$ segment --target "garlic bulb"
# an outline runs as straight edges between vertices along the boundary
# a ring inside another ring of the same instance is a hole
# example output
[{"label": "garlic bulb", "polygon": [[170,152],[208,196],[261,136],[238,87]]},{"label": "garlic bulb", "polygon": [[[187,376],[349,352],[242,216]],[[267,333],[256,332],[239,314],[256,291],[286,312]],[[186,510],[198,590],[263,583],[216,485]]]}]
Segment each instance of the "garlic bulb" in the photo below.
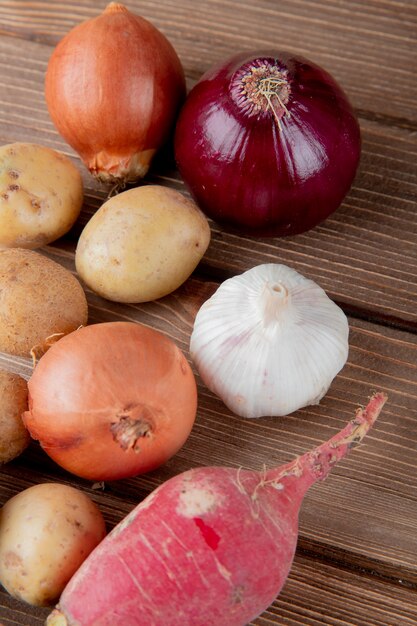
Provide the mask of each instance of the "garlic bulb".
[{"label": "garlic bulb", "polygon": [[234,413],[244,417],[276,416],[289,414],[305,406],[318,403],[327,391],[332,381],[347,361],[349,328],[346,316],[318,285],[287,266],[278,264],[265,264],[253,268],[222,283],[213,296],[202,305],[196,317],[190,345],[191,356],[204,382],[210,390],[217,394]]}]

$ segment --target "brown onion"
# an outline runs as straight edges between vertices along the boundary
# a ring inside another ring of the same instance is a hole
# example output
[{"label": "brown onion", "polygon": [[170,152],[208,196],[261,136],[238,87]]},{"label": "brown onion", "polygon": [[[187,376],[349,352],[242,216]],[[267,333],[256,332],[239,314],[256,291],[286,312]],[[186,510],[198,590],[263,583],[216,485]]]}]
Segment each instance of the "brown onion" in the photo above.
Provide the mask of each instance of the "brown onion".
[{"label": "brown onion", "polygon": [[185,94],[185,82],[183,70],[177,54],[164,35],[145,19],[131,13],[122,4],[111,2],[101,15],[78,25],[65,36],[57,46],[50,59],[46,75],[45,96],[51,118],[64,139],[77,151],[92,174],[104,181],[133,181],[145,175],[155,152],[166,142]]},{"label": "brown onion", "polygon": [[38,440],[45,451],[55,462],[76,475],[96,481],[121,479],[149,471],[163,464],[181,448],[190,434],[196,414],[197,402],[197,390],[194,375],[184,355],[172,340],[157,331],[137,323],[127,322],[110,322],[90,325],[68,334],[53,345],[39,361],[29,382],[29,409],[23,415],[23,420],[32,437]]}]

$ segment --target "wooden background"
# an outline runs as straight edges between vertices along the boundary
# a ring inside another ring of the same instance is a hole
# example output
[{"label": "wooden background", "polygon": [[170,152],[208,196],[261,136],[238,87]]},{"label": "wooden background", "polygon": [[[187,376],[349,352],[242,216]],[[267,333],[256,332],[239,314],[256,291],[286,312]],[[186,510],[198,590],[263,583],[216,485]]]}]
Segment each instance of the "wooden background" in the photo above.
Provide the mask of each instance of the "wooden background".
[{"label": "wooden background", "polygon": [[[127,306],[109,303],[87,291],[91,322],[123,319],[140,321],[168,333],[187,354],[195,312],[222,279],[264,262],[283,262],[318,282],[348,315],[351,329],[349,359],[319,407],[308,408],[285,418],[246,420],[234,416],[200,383],[196,426],[184,448],[165,466],[147,475],[106,485],[105,491],[92,490],[92,485],[57,468],[34,443],[21,457],[0,469],[0,505],[17,492],[41,481],[58,481],[83,488],[102,507],[109,529],[157,485],[176,473],[198,465],[221,464],[258,469],[287,461],[335,433],[376,388],[389,393],[389,402],[369,438],[322,483],[311,488],[300,515],[300,538],[292,572],[280,597],[252,626],[347,626],[410,626],[417,623],[417,226],[415,196],[417,110],[416,51],[417,6],[413,0],[279,0],[243,2],[236,0],[129,0],[127,7],[152,21],[169,37],[182,60],[190,87],[212,63],[238,51],[270,46],[297,52],[326,67],[344,87],[358,113],[363,137],[363,154],[356,181],[340,209],[323,224],[308,233],[285,239],[248,239],[229,234],[212,222],[212,242],[199,268],[179,291],[154,303]],[[31,1],[0,1],[0,142],[34,141],[69,154],[83,173],[86,195],[82,214],[71,234],[40,251],[74,271],[74,250],[81,228],[106,197],[106,191],[94,183],[74,153],[57,134],[48,116],[43,95],[44,72],[54,45],[74,24],[98,14],[106,5],[105,0]],[[40,626],[48,612],[21,603],[0,591],[0,621],[3,626]],[[170,159],[159,158],[146,180],[186,191]]]}]

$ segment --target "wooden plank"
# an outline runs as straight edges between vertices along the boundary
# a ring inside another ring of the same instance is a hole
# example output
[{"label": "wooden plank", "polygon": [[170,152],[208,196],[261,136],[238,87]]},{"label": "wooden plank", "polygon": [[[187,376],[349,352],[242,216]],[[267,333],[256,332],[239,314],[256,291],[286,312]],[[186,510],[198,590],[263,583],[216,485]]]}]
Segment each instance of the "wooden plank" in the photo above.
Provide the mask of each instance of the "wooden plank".
[{"label": "wooden plank", "polygon": [[[206,275],[223,278],[264,262],[280,262],[291,266],[317,282],[335,299],[356,315],[369,316],[408,328],[417,328],[417,216],[415,205],[417,147],[413,133],[362,119],[363,153],[360,168],[354,185],[341,207],[320,226],[305,234],[287,238],[256,239],[237,236],[212,223],[212,241],[200,268]],[[0,44],[0,141],[4,143],[16,141],[34,141],[62,151],[72,157],[82,172],[86,190],[84,210],[71,234],[75,239],[86,222],[105,199],[108,191],[94,181],[71,150],[57,134],[49,118],[43,96],[43,74],[49,53],[49,47],[35,43],[1,39]],[[185,187],[167,154],[159,159],[147,178],[147,182],[170,186],[185,192]]]},{"label": "wooden plank", "polygon": [[416,623],[417,615],[416,591],[359,574],[345,571],[330,564],[320,563],[297,554],[292,572],[280,596],[262,616],[252,622],[254,626],[271,626],[276,623],[282,626],[359,626],[410,626]]},{"label": "wooden plank", "polygon": [[[414,626],[417,619],[417,607],[414,589],[369,577],[360,573],[346,571],[330,564],[320,563],[301,554],[297,554],[289,577],[279,597],[260,617],[252,621],[248,626],[328,626]],[[7,595],[4,591],[0,591],[0,617],[2,626],[42,626],[50,610],[45,608],[37,608],[26,605]]]},{"label": "wooden plank", "polygon": [[[310,0],[285,0],[278,3],[264,0],[244,5],[236,0],[211,0],[197,5],[193,0],[166,0],[162,3],[155,3],[151,0],[132,0],[126,3],[129,9],[149,19],[167,35],[177,50],[188,73],[197,77],[212,64],[240,50],[277,47],[301,53],[322,65],[340,81],[358,109],[366,116],[385,116],[388,121],[403,125],[417,121],[415,103],[417,96],[417,82],[415,78],[415,32],[417,17],[415,3],[371,0],[365,3],[356,0],[348,4]],[[2,2],[0,9],[0,33],[47,42],[53,44],[78,22],[96,15],[107,6],[108,0],[68,2],[23,2],[17,1]]]}]

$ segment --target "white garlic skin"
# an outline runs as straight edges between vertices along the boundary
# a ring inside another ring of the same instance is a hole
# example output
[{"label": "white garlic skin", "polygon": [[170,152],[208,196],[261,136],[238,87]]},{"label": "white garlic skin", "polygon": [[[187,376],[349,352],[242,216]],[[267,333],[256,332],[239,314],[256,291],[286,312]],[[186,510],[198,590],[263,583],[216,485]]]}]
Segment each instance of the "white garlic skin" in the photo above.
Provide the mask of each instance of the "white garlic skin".
[{"label": "white garlic skin", "polygon": [[243,417],[280,416],[287,415],[305,406],[319,403],[336,375],[347,361],[349,328],[345,314],[314,281],[306,278],[293,269],[281,264],[263,264],[255,267],[222,283],[214,294],[202,306],[197,314],[190,342],[191,357],[203,381],[210,390],[220,397],[230,410]]}]

